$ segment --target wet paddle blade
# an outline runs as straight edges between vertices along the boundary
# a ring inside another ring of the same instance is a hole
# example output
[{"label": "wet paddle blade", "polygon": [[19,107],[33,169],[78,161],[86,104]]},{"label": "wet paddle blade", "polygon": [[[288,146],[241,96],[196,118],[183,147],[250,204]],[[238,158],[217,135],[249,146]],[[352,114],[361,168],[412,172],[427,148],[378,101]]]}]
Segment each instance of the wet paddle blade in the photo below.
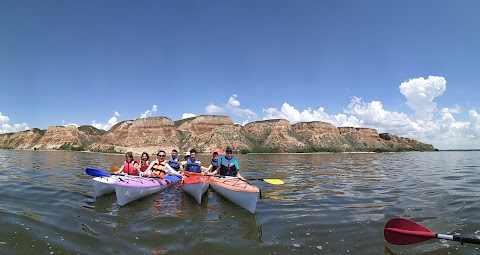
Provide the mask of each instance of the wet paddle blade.
[{"label": "wet paddle blade", "polygon": [[86,168],[86,170],[85,170],[88,175],[97,177],[110,176],[110,173],[100,170],[91,168],[90,168]]},{"label": "wet paddle blade", "polygon": [[264,181],[271,184],[275,185],[279,185],[284,184],[284,181],[279,179],[261,179]]},{"label": "wet paddle blade", "polygon": [[111,172],[115,172],[119,170],[121,168],[114,166],[113,165],[110,169]]},{"label": "wet paddle blade", "polygon": [[394,218],[387,222],[385,226],[384,233],[385,240],[391,244],[400,245],[414,244],[435,238],[436,233],[432,232],[426,228],[419,224],[407,219],[401,218]]}]

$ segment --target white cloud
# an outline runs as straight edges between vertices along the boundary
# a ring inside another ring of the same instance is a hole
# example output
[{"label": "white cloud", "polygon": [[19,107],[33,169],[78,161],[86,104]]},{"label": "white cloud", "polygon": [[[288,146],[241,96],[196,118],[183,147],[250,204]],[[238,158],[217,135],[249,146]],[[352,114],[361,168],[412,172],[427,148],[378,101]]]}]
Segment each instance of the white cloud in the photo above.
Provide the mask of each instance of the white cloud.
[{"label": "white cloud", "polygon": [[183,113],[182,115],[182,119],[191,118],[191,117],[195,117],[196,115],[192,113]]},{"label": "white cloud", "polygon": [[106,122],[108,123],[98,123],[94,120],[93,119],[91,125],[96,128],[99,129],[108,130],[113,126],[118,123],[117,118],[121,115],[116,111],[115,111],[113,116]]},{"label": "white cloud", "polygon": [[151,110],[147,110],[143,113],[141,114],[140,118],[147,118],[153,116],[154,112],[155,114],[158,108],[157,105],[153,105]]},{"label": "white cloud", "polygon": [[440,149],[480,149],[480,115],[473,109],[468,111],[469,117],[468,121],[459,121],[455,119],[455,115],[463,114],[460,106],[455,105],[451,108],[438,109],[434,99],[446,92],[446,81],[444,77],[429,76],[428,79],[416,78],[402,83],[399,87],[400,91],[406,98],[406,103],[415,113],[411,116],[402,112],[391,111],[385,108],[380,101],[363,102],[359,97],[354,96],[342,114],[331,115],[325,112],[323,106],[315,110],[309,109],[299,110],[287,103],[283,104],[280,109],[274,108],[263,109],[264,115],[263,119],[271,119],[280,118],[289,120],[293,124],[298,122],[315,121],[321,121],[330,123],[337,126],[367,127],[377,129],[380,133],[385,132],[431,144]]},{"label": "white cloud", "polygon": [[74,126],[78,128],[79,126],[79,125],[75,123],[71,123],[65,124],[65,122],[66,121],[62,120],[62,126],[66,126],[64,127],[70,126]]},{"label": "white cloud", "polygon": [[28,130],[30,129],[27,123],[16,124],[10,125],[9,123],[10,119],[9,117],[4,115],[0,112],[0,125],[1,123],[0,130],[0,134],[7,133],[11,133],[15,132]]},{"label": "white cloud", "polygon": [[209,114],[214,114],[221,113],[225,112],[225,109],[219,106],[213,104],[209,104],[209,105],[205,107],[206,113]]},{"label": "white cloud", "polygon": [[399,87],[401,93],[405,96],[407,100],[406,104],[415,111],[416,116],[420,119],[426,119],[430,120],[433,116],[433,114],[437,109],[437,104],[433,100],[434,98],[439,96],[443,94],[446,90],[446,82],[445,78],[436,76],[429,76],[428,79],[424,79],[423,77],[411,79],[408,81],[402,83]]},{"label": "white cloud", "polygon": [[240,107],[240,103],[237,99],[237,95],[235,94],[230,97],[228,102],[226,106],[227,109],[237,116],[244,117],[248,119],[248,120],[252,120],[256,118],[257,118],[257,114],[253,111],[247,108],[242,108]]}]

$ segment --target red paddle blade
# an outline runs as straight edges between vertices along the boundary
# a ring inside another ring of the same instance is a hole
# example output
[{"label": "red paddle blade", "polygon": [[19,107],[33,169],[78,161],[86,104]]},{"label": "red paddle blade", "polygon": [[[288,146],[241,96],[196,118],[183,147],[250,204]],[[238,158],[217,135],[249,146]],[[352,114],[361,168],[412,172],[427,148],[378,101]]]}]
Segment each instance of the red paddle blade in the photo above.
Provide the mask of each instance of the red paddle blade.
[{"label": "red paddle blade", "polygon": [[384,232],[384,236],[387,242],[397,245],[402,245],[413,244],[421,242],[435,238],[436,233],[432,232],[419,224],[404,218],[395,218],[388,221],[385,227]]}]

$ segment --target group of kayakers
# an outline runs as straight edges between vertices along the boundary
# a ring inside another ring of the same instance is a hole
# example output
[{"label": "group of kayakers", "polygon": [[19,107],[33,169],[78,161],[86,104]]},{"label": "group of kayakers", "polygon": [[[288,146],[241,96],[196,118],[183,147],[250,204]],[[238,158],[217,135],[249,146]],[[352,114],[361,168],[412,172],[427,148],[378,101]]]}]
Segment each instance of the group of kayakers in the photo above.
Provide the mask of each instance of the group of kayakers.
[{"label": "group of kayakers", "polygon": [[235,176],[243,179],[239,172],[240,168],[238,163],[234,156],[231,148],[227,147],[223,156],[219,157],[218,152],[213,152],[209,167],[202,166],[201,161],[196,158],[196,150],[192,149],[185,154],[183,162],[179,160],[177,150],[172,150],[168,160],[166,160],[167,154],[164,150],[159,150],[156,155],[157,159],[151,162],[149,160],[149,155],[146,151],[142,153],[139,161],[134,160],[133,153],[128,151],[125,155],[125,162],[116,173],[119,174],[137,175],[151,177],[158,177],[162,178],[168,175],[174,175],[182,177],[188,176],[188,173],[193,173],[207,175]]}]

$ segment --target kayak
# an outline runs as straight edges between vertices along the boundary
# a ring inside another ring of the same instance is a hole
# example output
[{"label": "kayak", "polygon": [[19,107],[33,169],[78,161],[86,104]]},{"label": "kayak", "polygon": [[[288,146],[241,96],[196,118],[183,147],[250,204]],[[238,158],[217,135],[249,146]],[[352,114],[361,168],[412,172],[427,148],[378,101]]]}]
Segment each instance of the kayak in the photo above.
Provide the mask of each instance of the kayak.
[{"label": "kayak", "polygon": [[115,176],[111,175],[113,176],[108,176],[94,177],[93,180],[94,180],[95,196],[96,197],[102,196],[102,195],[115,192],[115,182],[119,181],[119,176]]},{"label": "kayak", "polygon": [[160,191],[168,187],[172,183],[177,182],[181,180],[178,176],[168,176],[163,179],[161,178],[139,177],[135,178],[125,179],[120,178],[120,180],[115,182],[115,191],[117,199],[117,203],[122,206],[130,202],[141,198],[155,193]]},{"label": "kayak", "polygon": [[209,180],[210,186],[213,190],[229,200],[234,203],[244,208],[254,214],[256,208],[258,197],[260,192],[258,188],[252,185],[247,182],[242,180],[237,177],[230,177],[226,176],[224,177],[210,177]]},{"label": "kayak", "polygon": [[194,173],[187,173],[188,177],[183,180],[181,186],[182,190],[183,190],[188,194],[195,198],[200,205],[201,203],[203,194],[208,190],[209,184],[208,177],[203,176],[202,174]]}]

